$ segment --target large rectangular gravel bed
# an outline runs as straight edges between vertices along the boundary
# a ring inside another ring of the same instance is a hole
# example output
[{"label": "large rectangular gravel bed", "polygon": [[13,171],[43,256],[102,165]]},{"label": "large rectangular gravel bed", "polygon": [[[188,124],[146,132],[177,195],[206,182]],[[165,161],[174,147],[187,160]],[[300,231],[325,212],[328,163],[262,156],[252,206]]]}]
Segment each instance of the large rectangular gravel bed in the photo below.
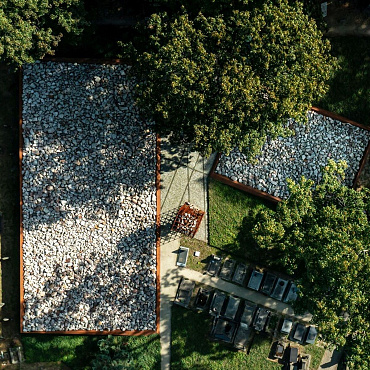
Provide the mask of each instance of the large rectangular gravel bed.
[{"label": "large rectangular gravel bed", "polygon": [[322,179],[322,168],[327,165],[329,159],[346,161],[348,165],[345,182],[348,186],[352,185],[356,174],[359,168],[360,162],[370,138],[370,132],[357,126],[330,118],[312,111],[308,111],[308,125],[298,123],[293,120],[289,120],[288,125],[296,133],[292,137],[279,137],[274,140],[268,138],[262,148],[261,153],[257,157],[256,163],[249,162],[245,155],[236,149],[231,152],[229,156],[222,155],[214,172],[238,182],[252,187],[277,197],[285,199],[290,195],[285,179],[289,178],[298,183],[302,175],[313,180],[316,184]]},{"label": "large rectangular gravel bed", "polygon": [[46,62],[25,65],[23,69],[23,159],[22,163],[23,233],[23,270],[24,306],[23,331],[126,330],[156,330],[156,232],[155,228],[156,210],[156,138],[148,123],[140,120],[132,95],[134,82],[127,77],[129,67],[121,65],[101,65]]}]

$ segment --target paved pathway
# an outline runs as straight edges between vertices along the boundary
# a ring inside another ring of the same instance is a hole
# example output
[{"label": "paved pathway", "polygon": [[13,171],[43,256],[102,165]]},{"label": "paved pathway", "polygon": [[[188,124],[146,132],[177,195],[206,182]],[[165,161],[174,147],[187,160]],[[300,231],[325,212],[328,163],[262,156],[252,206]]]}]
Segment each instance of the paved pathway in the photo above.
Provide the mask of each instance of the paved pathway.
[{"label": "paved pathway", "polygon": [[208,242],[208,199],[207,188],[208,174],[212,166],[215,156],[211,156],[208,160],[200,156],[199,153],[190,151],[186,148],[172,147],[166,139],[162,139],[161,148],[161,231],[160,282],[161,286],[160,293],[160,325],[161,347],[161,368],[166,370],[170,369],[171,318],[171,312],[172,302],[176,293],[179,277],[176,267],[176,252],[179,246],[179,235],[170,231],[171,225],[180,206],[187,201],[193,204],[206,212],[195,238]]},{"label": "paved pathway", "polygon": [[342,355],[342,352],[340,352],[336,350],[332,351],[330,350],[326,350],[323,357],[321,361],[320,368],[319,366],[318,370],[336,370],[338,369],[338,365]]}]

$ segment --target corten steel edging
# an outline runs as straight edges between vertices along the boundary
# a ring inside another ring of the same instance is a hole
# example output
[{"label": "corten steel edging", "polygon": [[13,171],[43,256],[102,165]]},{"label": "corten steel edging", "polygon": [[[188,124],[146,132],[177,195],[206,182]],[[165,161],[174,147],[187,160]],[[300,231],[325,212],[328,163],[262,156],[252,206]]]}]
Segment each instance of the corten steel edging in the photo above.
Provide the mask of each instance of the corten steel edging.
[{"label": "corten steel edging", "polygon": [[48,56],[41,59],[41,62],[45,62],[68,63],[89,64],[103,64],[118,65],[125,64],[129,65],[132,63],[128,60],[111,58],[79,58],[57,57],[48,57]]},{"label": "corten steel edging", "polygon": [[[22,185],[23,181],[22,172],[23,146],[23,136],[22,121],[23,101],[22,97],[23,85],[23,81],[22,66],[19,70],[19,158],[20,202],[20,333],[25,334],[44,334],[67,335],[106,335],[129,336],[135,336],[159,334],[160,306],[160,242],[160,137],[156,134],[156,169],[155,173],[156,199],[156,239],[156,263],[157,267],[156,276],[156,330],[133,330],[129,331],[115,330],[111,331],[107,330],[97,331],[99,330],[82,330],[60,331],[23,331],[24,304],[24,287],[23,264],[23,215],[22,208],[23,204],[22,191]],[[62,58],[50,58],[49,60],[57,62],[84,63],[109,64],[127,64],[119,59],[86,59],[82,58],[78,59]]]},{"label": "corten steel edging", "polygon": [[[211,169],[210,173],[210,177],[232,187],[233,187],[259,197],[273,202],[276,204],[280,202],[282,199],[247,185],[234,181],[223,175],[215,173],[216,168],[219,162],[222,153],[218,153]],[[347,123],[358,127],[365,130],[370,131],[370,127],[361,124],[329,111],[316,107],[311,107],[311,110],[323,115],[339,121],[343,123]],[[366,161],[370,154],[370,140],[368,144],[360,163],[359,170],[358,170],[352,185],[355,188],[357,184],[366,162]]]},{"label": "corten steel edging", "polygon": [[23,148],[23,131],[22,126],[23,96],[23,70],[21,66],[19,69],[19,149],[19,191],[20,197],[19,201],[20,217],[20,331],[22,334],[23,328],[24,306],[24,287],[23,264],[23,208],[22,187],[23,181],[22,170]]},{"label": "corten steel edging", "polygon": [[272,202],[275,204],[279,203],[282,199],[247,185],[242,184],[227,177],[223,175],[217,174],[215,171],[220,159],[222,154],[218,153],[216,157],[210,172],[209,176],[214,179],[229,186],[233,187],[237,189],[251,194]]},{"label": "corten steel edging", "polygon": [[160,233],[161,229],[160,228],[161,224],[160,223],[161,201],[160,180],[160,146],[161,142],[160,137],[157,133],[156,138],[156,201],[157,205],[156,207],[157,211],[156,216],[156,262],[157,266],[156,287],[156,333],[160,334],[159,333],[160,323]]},{"label": "corten steel edging", "polygon": [[362,124],[356,122],[334,113],[317,107],[311,107],[311,110],[316,112],[320,114],[334,119],[340,121],[344,123],[348,123],[352,125],[356,126],[365,130],[370,131],[370,127],[368,127]]},{"label": "corten steel edging", "polygon": [[[370,131],[370,127],[361,124],[329,111],[317,107],[313,107],[310,109],[320,114],[334,119],[339,121],[343,123],[348,123],[352,125],[356,126],[367,131]],[[359,168],[353,181],[352,186],[354,188],[356,187],[361,174],[365,165],[368,155],[369,157],[370,147],[370,140],[369,142],[360,161]]]},{"label": "corten steel edging", "polygon": [[249,193],[256,196],[274,203],[275,204],[279,203],[282,199],[247,185],[245,185],[236,181],[234,181],[223,175],[218,174],[214,172],[210,173],[210,177],[220,182],[235,188],[242,191]]},{"label": "corten steel edging", "polygon": [[30,335],[37,334],[44,335],[42,334],[63,335],[104,335],[127,336],[133,336],[152,335],[158,333],[154,330],[146,330],[138,331],[140,330],[127,331],[115,330],[111,331],[105,330],[101,331],[95,330],[72,330],[70,331],[28,331],[30,332],[23,331],[20,333]]},{"label": "corten steel edging", "polygon": [[370,151],[370,139],[367,146],[367,147],[362,158],[360,162],[360,165],[354,180],[353,183],[353,188],[356,188],[358,184],[358,182],[364,167],[366,163],[367,158],[369,157]]}]

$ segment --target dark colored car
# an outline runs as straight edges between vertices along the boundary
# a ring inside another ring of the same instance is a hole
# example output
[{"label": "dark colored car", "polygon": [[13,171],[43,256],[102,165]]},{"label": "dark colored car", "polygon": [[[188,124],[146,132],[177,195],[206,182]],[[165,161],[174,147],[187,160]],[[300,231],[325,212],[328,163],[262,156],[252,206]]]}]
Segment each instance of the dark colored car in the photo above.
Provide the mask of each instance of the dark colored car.
[{"label": "dark colored car", "polygon": [[287,289],[286,294],[283,300],[283,302],[287,303],[288,302],[293,302],[297,300],[298,294],[298,289],[294,282],[290,282],[290,283]]},{"label": "dark colored car", "polygon": [[210,275],[215,276],[218,274],[221,264],[222,260],[221,258],[214,255],[213,256],[212,254],[211,259],[208,265],[207,271]]},{"label": "dark colored car", "polygon": [[175,303],[180,305],[186,307],[188,306],[195,286],[195,282],[188,279],[182,278],[179,285],[175,299]]},{"label": "dark colored car", "polygon": [[222,279],[227,280],[231,280],[234,270],[236,262],[236,261],[230,259],[226,259],[222,267],[219,275]]},{"label": "dark colored car", "polygon": [[274,285],[277,279],[277,276],[271,273],[267,273],[261,287],[260,291],[265,294],[268,295],[270,295],[274,287]]},{"label": "dark colored car", "polygon": [[229,296],[229,297],[224,315],[225,317],[229,319],[234,320],[238,310],[240,302],[240,299],[232,296]]},{"label": "dark colored car", "polygon": [[298,359],[298,348],[294,347],[289,347],[288,350],[288,359],[289,363],[296,363]]},{"label": "dark colored car", "polygon": [[309,328],[307,332],[307,336],[305,342],[309,344],[314,344],[317,336],[318,334],[317,329],[313,326],[309,326]]},{"label": "dark colored car", "polygon": [[182,267],[186,267],[186,265],[188,257],[189,252],[189,248],[181,246],[180,245],[178,252],[177,260],[176,265]]},{"label": "dark colored car", "polygon": [[305,326],[299,323],[296,326],[293,336],[293,339],[299,342],[303,342],[302,341],[306,328]]},{"label": "dark colored car", "polygon": [[237,325],[235,322],[222,318],[218,318],[220,319],[216,319],[216,321],[212,331],[211,336],[215,339],[223,341],[228,343],[232,343],[236,332]]},{"label": "dark colored car", "polygon": [[288,319],[284,319],[281,330],[281,333],[285,334],[289,334],[292,328],[293,323],[292,320]]},{"label": "dark colored car", "polygon": [[274,356],[275,358],[282,359],[283,357],[285,348],[283,344],[279,342],[276,345]]},{"label": "dark colored car", "polygon": [[253,328],[254,327],[256,331],[263,331],[266,325],[268,317],[269,317],[270,311],[267,310],[263,308],[259,308],[257,311],[253,324]]},{"label": "dark colored car", "polygon": [[200,288],[196,297],[195,303],[195,307],[198,309],[202,310],[206,309],[207,306],[209,302],[211,294],[211,291],[203,288]]},{"label": "dark colored car", "polygon": [[263,277],[263,273],[253,270],[250,278],[248,284],[248,288],[258,291],[261,285],[261,284]]},{"label": "dark colored car", "polygon": [[288,284],[288,281],[283,279],[279,278],[271,295],[271,297],[278,300],[282,300],[284,293]]},{"label": "dark colored car", "polygon": [[247,324],[241,323],[240,323],[239,327],[236,333],[234,341],[234,347],[237,349],[245,351],[247,347],[247,343],[250,341],[253,330]]},{"label": "dark colored car", "polygon": [[226,295],[224,293],[216,291],[213,296],[210,306],[210,310],[209,312],[211,315],[218,316],[221,314],[223,307],[224,304],[226,299]]},{"label": "dark colored car", "polygon": [[256,310],[257,306],[246,303],[243,311],[241,317],[240,321],[250,326],[253,320],[254,314]]},{"label": "dark colored car", "polygon": [[241,263],[237,265],[232,281],[235,283],[242,285],[243,285],[247,272],[247,266],[244,264]]}]

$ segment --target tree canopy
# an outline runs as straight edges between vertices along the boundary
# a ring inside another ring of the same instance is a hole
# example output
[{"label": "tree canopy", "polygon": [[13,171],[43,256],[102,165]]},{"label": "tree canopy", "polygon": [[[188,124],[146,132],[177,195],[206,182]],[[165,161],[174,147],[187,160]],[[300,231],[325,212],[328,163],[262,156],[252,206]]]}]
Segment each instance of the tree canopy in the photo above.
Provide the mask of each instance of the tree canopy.
[{"label": "tree canopy", "polygon": [[2,0],[0,3],[0,60],[4,61],[11,64],[20,65],[26,62],[31,62],[48,54],[52,54],[55,48],[61,40],[64,33],[80,34],[85,23],[83,19],[84,11],[82,0]]},{"label": "tree canopy", "polygon": [[342,184],[346,166],[344,162],[337,163],[329,161],[320,184],[313,189],[313,181],[302,178],[298,185],[289,180],[290,196],[288,200],[280,202],[276,211],[260,211],[251,234],[260,247],[280,251],[281,263],[285,266],[288,272],[296,276],[301,298],[296,302],[295,307],[299,312],[310,311],[313,315],[313,321],[319,325],[320,332],[327,341],[341,345],[346,344],[349,362],[355,367],[366,368],[365,363],[370,367],[369,358],[370,344],[370,281],[369,277],[370,265],[370,222],[370,190],[365,188],[359,192]]},{"label": "tree canopy", "polygon": [[141,43],[136,43],[136,54],[133,71],[138,78],[138,102],[145,115],[153,119],[160,134],[165,135],[172,133],[173,142],[185,141],[194,143],[196,149],[207,155],[216,150],[227,153],[236,146],[251,154],[257,153],[268,134],[274,136],[287,134],[289,130],[284,125],[289,117],[302,120],[313,102],[327,91],[326,83],[336,63],[329,53],[330,46],[328,41],[324,41],[314,21],[307,17],[299,4],[291,5],[285,0],[272,1],[267,0],[262,3],[244,1],[222,2],[223,12],[217,15],[207,16],[201,13],[189,15],[184,8],[171,17],[164,13],[152,15],[145,28]]}]

